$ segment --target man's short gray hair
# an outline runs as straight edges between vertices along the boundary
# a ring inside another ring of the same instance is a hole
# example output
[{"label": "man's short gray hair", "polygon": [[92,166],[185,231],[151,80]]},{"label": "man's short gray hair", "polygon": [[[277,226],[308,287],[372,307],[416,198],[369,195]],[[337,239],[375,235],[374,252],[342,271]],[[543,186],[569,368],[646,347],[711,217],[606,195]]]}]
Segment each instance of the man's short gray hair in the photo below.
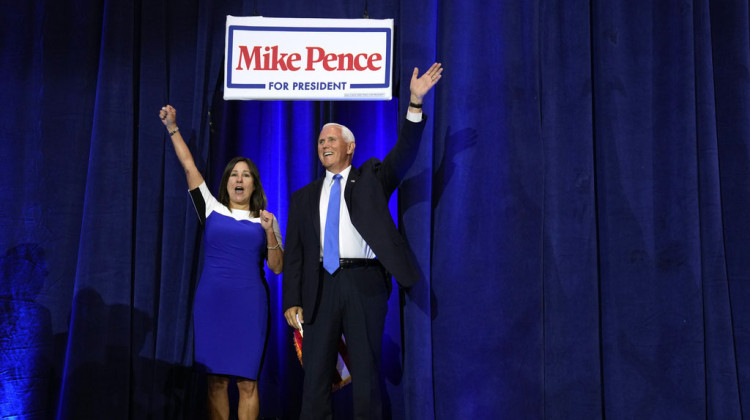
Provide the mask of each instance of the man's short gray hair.
[{"label": "man's short gray hair", "polygon": [[335,126],[340,127],[343,140],[347,143],[353,143],[355,142],[355,138],[352,132],[346,126],[336,123],[332,122],[326,124],[321,128],[324,129],[328,126]]}]

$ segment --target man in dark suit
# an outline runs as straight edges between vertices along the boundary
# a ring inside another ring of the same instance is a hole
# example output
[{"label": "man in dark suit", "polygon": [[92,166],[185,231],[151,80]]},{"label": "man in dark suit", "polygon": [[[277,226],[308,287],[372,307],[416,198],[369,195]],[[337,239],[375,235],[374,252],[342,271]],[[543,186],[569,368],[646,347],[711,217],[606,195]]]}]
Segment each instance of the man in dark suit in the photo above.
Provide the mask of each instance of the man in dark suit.
[{"label": "man in dark suit", "polygon": [[355,146],[354,137],[349,129],[338,124],[325,124],[317,140],[318,157],[326,170],[326,175],[295,192],[292,196],[287,225],[283,285],[283,302],[286,320],[291,327],[302,329],[304,324],[303,365],[305,370],[301,419],[331,419],[331,384],[337,358],[338,341],[343,331],[346,340],[352,379],[355,419],[382,419],[379,373],[382,337],[391,287],[389,272],[401,286],[408,287],[418,280],[419,275],[406,241],[396,228],[388,208],[389,199],[415,160],[425,123],[421,110],[423,98],[441,77],[442,69],[438,62],[420,77],[415,67],[410,83],[410,103],[406,119],[401,126],[397,143],[382,162],[374,157],[358,168],[350,166]]}]

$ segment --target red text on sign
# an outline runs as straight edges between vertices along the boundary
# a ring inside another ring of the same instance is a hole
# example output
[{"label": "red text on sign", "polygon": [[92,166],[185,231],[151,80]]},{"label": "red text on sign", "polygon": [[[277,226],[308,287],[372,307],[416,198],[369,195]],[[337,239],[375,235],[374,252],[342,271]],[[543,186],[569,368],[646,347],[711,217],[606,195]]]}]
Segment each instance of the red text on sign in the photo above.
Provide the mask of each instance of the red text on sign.
[{"label": "red text on sign", "polygon": [[[347,53],[327,53],[322,47],[306,47],[305,67],[304,71],[313,71],[321,67],[326,71],[378,71],[382,66],[383,55],[377,53],[370,54],[362,53],[357,54]],[[300,70],[303,59],[301,53],[280,53],[278,46],[254,46],[251,51],[245,46],[239,46],[239,61],[235,70],[246,70],[296,71]]]}]

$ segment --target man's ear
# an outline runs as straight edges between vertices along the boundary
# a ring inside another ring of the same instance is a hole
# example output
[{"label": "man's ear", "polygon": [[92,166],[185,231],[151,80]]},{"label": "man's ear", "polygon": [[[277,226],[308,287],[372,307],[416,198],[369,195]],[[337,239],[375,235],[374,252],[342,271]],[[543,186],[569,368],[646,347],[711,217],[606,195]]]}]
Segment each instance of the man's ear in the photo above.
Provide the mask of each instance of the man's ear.
[{"label": "man's ear", "polygon": [[356,143],[352,142],[348,143],[347,144],[347,154],[352,155],[356,146]]}]

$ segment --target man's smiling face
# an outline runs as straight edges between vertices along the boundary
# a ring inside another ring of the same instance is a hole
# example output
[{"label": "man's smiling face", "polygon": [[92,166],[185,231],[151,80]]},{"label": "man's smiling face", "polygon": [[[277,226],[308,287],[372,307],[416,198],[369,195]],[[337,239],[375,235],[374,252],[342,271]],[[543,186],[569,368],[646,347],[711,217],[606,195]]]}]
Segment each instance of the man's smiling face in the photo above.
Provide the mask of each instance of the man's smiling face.
[{"label": "man's smiling face", "polygon": [[329,171],[335,174],[339,173],[350,166],[355,146],[355,142],[347,143],[342,136],[341,127],[334,125],[329,125],[324,127],[319,136],[317,145],[319,158],[323,166]]}]

